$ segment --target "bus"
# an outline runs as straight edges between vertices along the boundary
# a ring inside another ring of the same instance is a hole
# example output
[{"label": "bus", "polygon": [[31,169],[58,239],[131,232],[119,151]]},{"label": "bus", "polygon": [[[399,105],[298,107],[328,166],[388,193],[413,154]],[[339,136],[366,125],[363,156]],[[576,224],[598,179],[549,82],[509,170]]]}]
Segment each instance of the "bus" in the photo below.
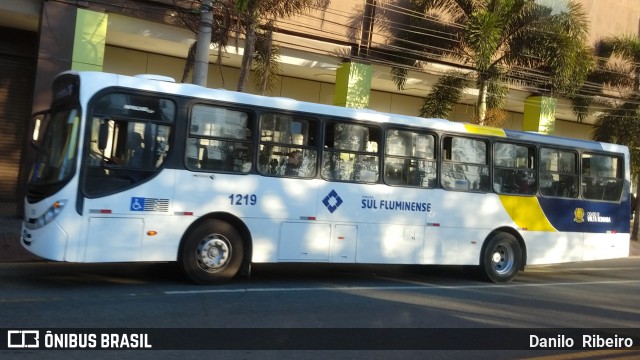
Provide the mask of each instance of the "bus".
[{"label": "bus", "polygon": [[237,275],[248,275],[252,264],[272,263],[402,264],[475,266],[489,282],[508,282],[526,266],[625,257],[629,256],[630,220],[630,154],[625,146],[500,129],[438,119],[429,119],[261,96],[176,83],[170,78],[150,75],[128,76],[97,72],[63,72],[53,80],[51,109],[34,115],[35,160],[28,180],[21,243],[29,252],[47,259],[70,262],[178,262],[189,280],[202,284],[220,283]]}]

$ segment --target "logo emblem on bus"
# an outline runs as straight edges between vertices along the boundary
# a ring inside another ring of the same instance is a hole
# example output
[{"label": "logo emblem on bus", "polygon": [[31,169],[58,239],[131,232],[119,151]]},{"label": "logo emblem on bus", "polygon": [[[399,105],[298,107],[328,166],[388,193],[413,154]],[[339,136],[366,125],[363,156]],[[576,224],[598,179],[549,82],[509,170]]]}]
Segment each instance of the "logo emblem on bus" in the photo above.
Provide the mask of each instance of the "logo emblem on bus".
[{"label": "logo emblem on bus", "polygon": [[578,223],[582,223],[584,222],[584,218],[585,212],[583,208],[576,208],[574,212],[574,222]]},{"label": "logo emblem on bus", "polygon": [[322,200],[323,203],[329,211],[331,213],[333,213],[343,202],[343,201],[334,189]]}]

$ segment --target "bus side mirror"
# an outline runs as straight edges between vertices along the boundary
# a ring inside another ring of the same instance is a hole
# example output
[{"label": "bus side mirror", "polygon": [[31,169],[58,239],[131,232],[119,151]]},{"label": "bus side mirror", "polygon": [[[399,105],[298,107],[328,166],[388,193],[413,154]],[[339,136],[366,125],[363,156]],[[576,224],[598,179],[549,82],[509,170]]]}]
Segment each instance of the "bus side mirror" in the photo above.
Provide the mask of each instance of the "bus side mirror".
[{"label": "bus side mirror", "polygon": [[109,118],[104,118],[99,127],[98,142],[98,149],[103,152],[106,148],[108,139],[108,124]]}]

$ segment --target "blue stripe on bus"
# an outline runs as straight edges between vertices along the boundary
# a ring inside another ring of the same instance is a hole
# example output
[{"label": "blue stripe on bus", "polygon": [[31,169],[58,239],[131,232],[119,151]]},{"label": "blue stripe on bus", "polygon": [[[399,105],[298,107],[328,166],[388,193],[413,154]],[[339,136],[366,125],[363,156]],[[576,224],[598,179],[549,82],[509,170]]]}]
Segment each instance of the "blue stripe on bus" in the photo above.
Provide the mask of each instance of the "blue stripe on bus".
[{"label": "blue stripe on bus", "polygon": [[626,199],[622,204],[611,202],[589,201],[574,199],[563,199],[557,198],[539,197],[539,202],[542,209],[550,223],[559,231],[574,232],[599,233],[615,232],[620,233],[629,233],[630,227],[630,203],[628,196],[624,195]]}]

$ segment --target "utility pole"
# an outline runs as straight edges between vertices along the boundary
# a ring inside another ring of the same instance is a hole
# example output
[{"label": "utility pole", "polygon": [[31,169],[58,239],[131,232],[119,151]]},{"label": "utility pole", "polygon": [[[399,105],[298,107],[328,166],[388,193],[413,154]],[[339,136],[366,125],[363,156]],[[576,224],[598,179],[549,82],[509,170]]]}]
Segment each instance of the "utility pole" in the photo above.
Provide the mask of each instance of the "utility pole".
[{"label": "utility pole", "polygon": [[209,62],[209,51],[212,34],[212,25],[213,21],[212,4],[212,0],[202,0],[201,10],[201,15],[199,27],[193,72],[193,84],[203,86],[207,86],[207,78]]}]

